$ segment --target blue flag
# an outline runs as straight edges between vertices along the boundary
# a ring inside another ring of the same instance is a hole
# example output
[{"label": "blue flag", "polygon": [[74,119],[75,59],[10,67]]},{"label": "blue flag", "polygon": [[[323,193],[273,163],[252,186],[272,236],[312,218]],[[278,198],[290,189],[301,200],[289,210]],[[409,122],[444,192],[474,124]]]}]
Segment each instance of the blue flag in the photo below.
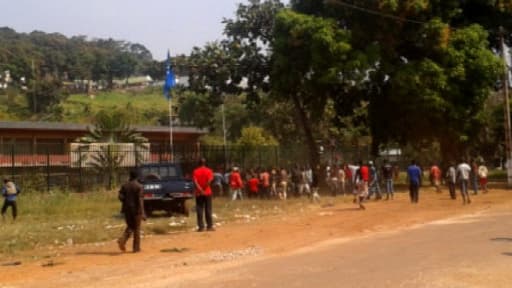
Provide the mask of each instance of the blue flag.
[{"label": "blue flag", "polygon": [[163,88],[163,93],[167,100],[171,100],[171,95],[170,93],[171,89],[175,86],[176,82],[174,73],[171,66],[170,54],[168,50],[167,56],[166,67],[166,75],[165,82]]}]

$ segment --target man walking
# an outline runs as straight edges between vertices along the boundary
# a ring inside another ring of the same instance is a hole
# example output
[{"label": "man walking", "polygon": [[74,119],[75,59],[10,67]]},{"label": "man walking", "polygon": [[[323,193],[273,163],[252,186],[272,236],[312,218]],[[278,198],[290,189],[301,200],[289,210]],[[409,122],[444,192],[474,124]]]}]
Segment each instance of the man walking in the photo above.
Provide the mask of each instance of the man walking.
[{"label": "man walking", "polygon": [[455,200],[456,198],[456,190],[455,190],[457,178],[457,174],[456,170],[455,165],[454,163],[450,163],[450,166],[447,171],[446,177],[450,195],[451,199]]},{"label": "man walking", "polygon": [[12,212],[13,221],[16,220],[17,214],[17,205],[16,200],[17,196],[20,192],[19,188],[14,184],[14,182],[8,179],[4,179],[4,184],[2,190],[2,196],[5,198],[4,203],[1,210],[2,218],[5,219],[5,214],[9,206],[10,208],[11,206]]},{"label": "man walking", "polygon": [[422,173],[420,168],[416,164],[415,160],[413,160],[410,165],[407,169],[407,174],[409,183],[409,187],[410,197],[411,203],[418,203],[419,197],[419,188],[421,185],[421,177]]},{"label": "man walking", "polygon": [[138,181],[138,175],[137,171],[130,171],[130,176],[129,181],[122,186],[119,192],[118,198],[122,203],[122,209],[127,227],[122,235],[118,240],[118,245],[121,251],[126,252],[126,243],[133,233],[133,252],[135,253],[140,252],[140,232],[141,220],[145,220],[145,217],[143,201],[143,187]]},{"label": "man walking", "polygon": [[204,231],[205,227],[203,220],[203,213],[206,220],[206,229],[209,231],[214,231],[212,216],[212,191],[210,186],[214,178],[212,170],[206,166],[206,158],[201,158],[199,163],[199,167],[193,171],[193,179],[195,187],[196,202],[197,222],[198,227],[197,231],[200,232]]},{"label": "man walking", "polygon": [[462,159],[461,163],[458,165],[457,170],[457,175],[460,185],[461,193],[463,200],[463,204],[470,204],[471,202],[468,191],[469,180],[470,180],[471,167],[470,165],[466,163],[464,159]]}]

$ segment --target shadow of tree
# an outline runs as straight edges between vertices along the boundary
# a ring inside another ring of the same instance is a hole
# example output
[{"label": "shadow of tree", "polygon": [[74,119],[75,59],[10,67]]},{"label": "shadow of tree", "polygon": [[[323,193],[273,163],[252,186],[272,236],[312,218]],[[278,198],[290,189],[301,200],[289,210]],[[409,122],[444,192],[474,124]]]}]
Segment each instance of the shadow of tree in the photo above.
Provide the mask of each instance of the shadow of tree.
[{"label": "shadow of tree", "polygon": [[491,238],[490,240],[492,241],[501,242],[512,242],[512,238],[510,237],[499,237],[495,238]]}]

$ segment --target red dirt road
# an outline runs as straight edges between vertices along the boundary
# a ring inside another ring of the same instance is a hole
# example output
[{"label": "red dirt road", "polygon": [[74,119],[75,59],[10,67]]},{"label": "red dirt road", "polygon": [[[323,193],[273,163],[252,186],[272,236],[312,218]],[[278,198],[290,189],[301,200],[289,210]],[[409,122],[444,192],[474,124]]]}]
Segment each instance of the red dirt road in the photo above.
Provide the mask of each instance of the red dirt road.
[{"label": "red dirt road", "polygon": [[[386,266],[372,265],[380,259],[401,253],[401,247],[405,250],[414,251],[411,247],[419,246],[419,251],[404,259],[404,263],[414,262],[425,257],[432,258],[429,265],[441,265],[451,260],[444,257],[429,257],[436,254],[437,246],[420,245],[425,238],[434,244],[439,238],[447,251],[457,248],[464,239],[480,248],[478,240],[472,240],[483,233],[465,235],[461,227],[448,225],[441,230],[410,229],[438,220],[460,217],[471,217],[481,224],[478,229],[484,229],[497,222],[505,222],[507,211],[512,211],[512,191],[492,190],[489,194],[474,196],[472,205],[462,205],[461,200],[451,201],[446,191],[440,194],[425,189],[420,195],[420,203],[416,205],[410,204],[406,193],[398,193],[394,201],[369,202],[366,211],[354,210],[354,205],[337,201],[337,205],[326,207],[316,206],[285,216],[264,218],[252,223],[238,223],[222,226],[215,232],[202,233],[188,232],[160,236],[146,237],[142,242],[143,252],[138,254],[119,253],[115,242],[77,246],[61,249],[59,257],[29,262],[25,261],[19,266],[0,266],[0,288],[25,287],[127,287],[239,287],[248,285],[254,287],[310,287],[320,285],[327,287],[374,287],[370,283],[380,283],[382,287],[505,287],[498,283],[510,283],[511,278],[500,268],[503,263],[488,263],[497,266],[496,270],[487,271],[484,277],[503,281],[490,286],[490,282],[476,280],[465,286],[456,286],[456,282],[447,282],[452,286],[444,286],[446,282],[436,282],[436,286],[423,286],[417,283],[433,283],[421,277],[436,275],[433,270],[428,273],[412,269],[404,269],[416,282],[406,282],[394,273],[386,273]],[[494,235],[505,243],[512,235],[512,231],[507,235]],[[339,285],[336,275],[343,275],[345,285]],[[310,281],[318,278],[327,279],[325,283]],[[390,270],[400,266],[400,262],[388,266]],[[382,245],[394,248],[387,254]],[[453,270],[452,274],[470,273],[466,271]],[[447,269],[455,269],[455,263],[448,263]],[[389,286],[381,279],[389,276]],[[410,231],[415,231],[416,237],[408,237]],[[45,251],[33,251],[39,255],[45,255]],[[512,261],[512,257],[506,258],[499,261]],[[457,254],[459,260],[464,262],[464,257]],[[325,204],[333,199],[323,198]],[[333,279],[328,279],[324,275],[333,275]],[[367,286],[362,279],[370,280]],[[379,252],[373,256],[369,251]],[[476,261],[473,256],[467,261]]]}]

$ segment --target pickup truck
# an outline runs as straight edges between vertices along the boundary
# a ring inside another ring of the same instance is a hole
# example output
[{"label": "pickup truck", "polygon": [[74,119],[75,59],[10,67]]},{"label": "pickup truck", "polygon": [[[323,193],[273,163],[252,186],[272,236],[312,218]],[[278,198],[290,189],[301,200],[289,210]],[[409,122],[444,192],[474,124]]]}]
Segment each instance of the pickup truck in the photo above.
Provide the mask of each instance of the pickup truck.
[{"label": "pickup truck", "polygon": [[175,163],[159,163],[157,164],[145,164],[139,167],[139,171],[140,181],[144,188],[144,208],[147,216],[151,216],[153,211],[161,210],[165,211],[169,215],[176,214],[189,215],[189,210],[186,201],[194,197],[194,186],[192,181],[184,178],[180,165]]}]

